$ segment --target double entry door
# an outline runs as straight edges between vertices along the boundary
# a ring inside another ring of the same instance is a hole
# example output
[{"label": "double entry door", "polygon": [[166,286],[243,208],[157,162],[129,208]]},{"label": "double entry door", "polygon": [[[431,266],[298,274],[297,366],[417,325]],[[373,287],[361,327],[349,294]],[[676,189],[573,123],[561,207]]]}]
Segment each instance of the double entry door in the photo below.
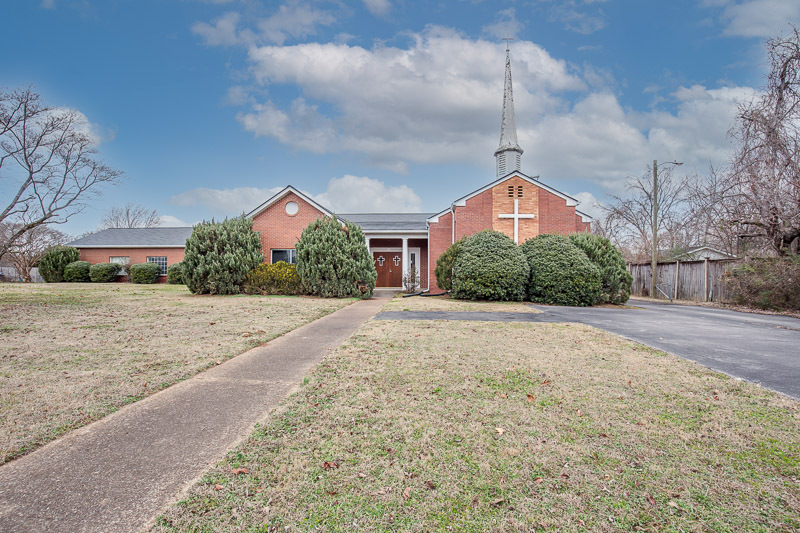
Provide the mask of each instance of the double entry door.
[{"label": "double entry door", "polygon": [[373,259],[378,276],[376,284],[377,287],[402,287],[402,251],[373,251]]}]

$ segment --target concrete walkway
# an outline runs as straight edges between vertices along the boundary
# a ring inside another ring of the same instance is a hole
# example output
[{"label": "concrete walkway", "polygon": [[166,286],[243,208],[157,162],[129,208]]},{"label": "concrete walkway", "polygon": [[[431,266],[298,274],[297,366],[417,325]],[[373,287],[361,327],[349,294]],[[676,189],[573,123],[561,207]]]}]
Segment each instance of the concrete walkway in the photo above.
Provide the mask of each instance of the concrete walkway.
[{"label": "concrete walkway", "polygon": [[249,434],[253,426],[266,418],[270,410],[297,388],[307,371],[338,346],[364,322],[375,315],[386,300],[375,298],[357,302],[134,404],[85,427],[72,432],[35,452],[0,467],[0,531],[5,533],[28,532],[131,532],[143,529],[193,481]]}]

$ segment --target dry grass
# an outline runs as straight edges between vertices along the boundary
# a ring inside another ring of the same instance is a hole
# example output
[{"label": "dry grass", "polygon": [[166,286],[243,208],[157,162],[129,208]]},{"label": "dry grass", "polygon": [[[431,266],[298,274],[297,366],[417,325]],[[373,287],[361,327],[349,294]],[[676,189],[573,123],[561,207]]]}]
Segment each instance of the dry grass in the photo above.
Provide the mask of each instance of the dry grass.
[{"label": "dry grass", "polygon": [[473,301],[453,299],[446,295],[442,296],[426,297],[419,296],[404,298],[398,294],[384,306],[384,310],[389,311],[453,311],[472,312],[476,311],[493,312],[514,312],[537,313],[541,312],[524,302]]},{"label": "dry grass", "polygon": [[116,284],[1,284],[0,292],[0,464],[29,451],[75,428],[97,419],[126,404],[142,398],[215,364],[346,305],[347,300],[255,296],[217,297],[192,296],[183,286]]},{"label": "dry grass", "polygon": [[519,531],[542,530],[591,531],[641,530],[654,531],[784,531],[800,529],[800,413],[796,402],[748,383],[737,381],[695,364],[583,325],[472,322],[370,321],[316,369],[301,391],[289,398],[264,427],[260,427],[159,520],[153,531]]}]

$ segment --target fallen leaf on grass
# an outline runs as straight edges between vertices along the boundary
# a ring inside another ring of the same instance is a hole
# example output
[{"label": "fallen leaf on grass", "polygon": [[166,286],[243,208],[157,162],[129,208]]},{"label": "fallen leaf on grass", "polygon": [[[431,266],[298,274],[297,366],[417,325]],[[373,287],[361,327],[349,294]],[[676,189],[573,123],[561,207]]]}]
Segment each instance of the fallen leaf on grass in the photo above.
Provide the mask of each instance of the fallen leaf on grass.
[{"label": "fallen leaf on grass", "polygon": [[402,495],[404,500],[408,500],[410,496],[411,491],[411,487],[406,487],[403,492]]},{"label": "fallen leaf on grass", "polygon": [[667,505],[676,509],[679,507],[677,503],[673,501],[669,501]]},{"label": "fallen leaf on grass", "polygon": [[365,478],[366,476],[366,474],[361,472],[359,472],[358,475],[359,478]]},{"label": "fallen leaf on grass", "polygon": [[215,490],[220,491],[218,490],[223,490],[224,488],[223,486],[219,484],[215,484]]},{"label": "fallen leaf on grass", "polygon": [[654,506],[656,505],[656,501],[649,493],[645,493],[645,496],[649,503]]},{"label": "fallen leaf on grass", "polygon": [[434,490],[436,487],[435,483],[429,480],[424,482],[425,487],[429,489],[430,490]]},{"label": "fallen leaf on grass", "polygon": [[243,468],[237,468],[233,470],[233,474],[236,475],[244,474],[248,474],[249,472],[247,469]]},{"label": "fallen leaf on grass", "polygon": [[506,431],[501,427],[497,427],[496,426],[495,431],[498,435],[504,435],[502,434]]},{"label": "fallen leaf on grass", "polygon": [[505,499],[503,498],[499,498],[501,499],[494,500],[491,505],[495,507],[499,507],[503,505],[505,503]]},{"label": "fallen leaf on grass", "polygon": [[338,493],[338,491],[334,491],[336,490],[332,491],[327,491],[327,494],[330,495],[337,495]]},{"label": "fallen leaf on grass", "polygon": [[543,479],[542,477],[538,477],[533,480],[534,483],[539,484],[543,483]]},{"label": "fallen leaf on grass", "polygon": [[326,461],[322,463],[322,467],[324,470],[337,469],[338,469],[340,465],[338,461],[334,461],[330,462]]},{"label": "fallen leaf on grass", "polygon": [[532,394],[527,394],[527,398],[528,402],[532,402],[531,403],[535,402],[535,396]]},{"label": "fallen leaf on grass", "polygon": [[559,476],[564,479],[568,479],[571,477],[567,474],[563,473]]}]

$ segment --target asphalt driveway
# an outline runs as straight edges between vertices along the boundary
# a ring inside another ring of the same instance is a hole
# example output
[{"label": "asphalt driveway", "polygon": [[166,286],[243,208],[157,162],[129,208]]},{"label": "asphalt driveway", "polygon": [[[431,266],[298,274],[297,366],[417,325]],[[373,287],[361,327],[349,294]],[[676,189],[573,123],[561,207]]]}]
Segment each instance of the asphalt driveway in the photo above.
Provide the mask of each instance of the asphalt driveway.
[{"label": "asphalt driveway", "polygon": [[739,312],[713,308],[631,300],[627,303],[643,309],[588,308],[533,306],[544,313],[535,316],[538,322],[577,322],[596,327],[697,362],[715,370],[762,385],[800,400],[800,319],[781,316]]}]

